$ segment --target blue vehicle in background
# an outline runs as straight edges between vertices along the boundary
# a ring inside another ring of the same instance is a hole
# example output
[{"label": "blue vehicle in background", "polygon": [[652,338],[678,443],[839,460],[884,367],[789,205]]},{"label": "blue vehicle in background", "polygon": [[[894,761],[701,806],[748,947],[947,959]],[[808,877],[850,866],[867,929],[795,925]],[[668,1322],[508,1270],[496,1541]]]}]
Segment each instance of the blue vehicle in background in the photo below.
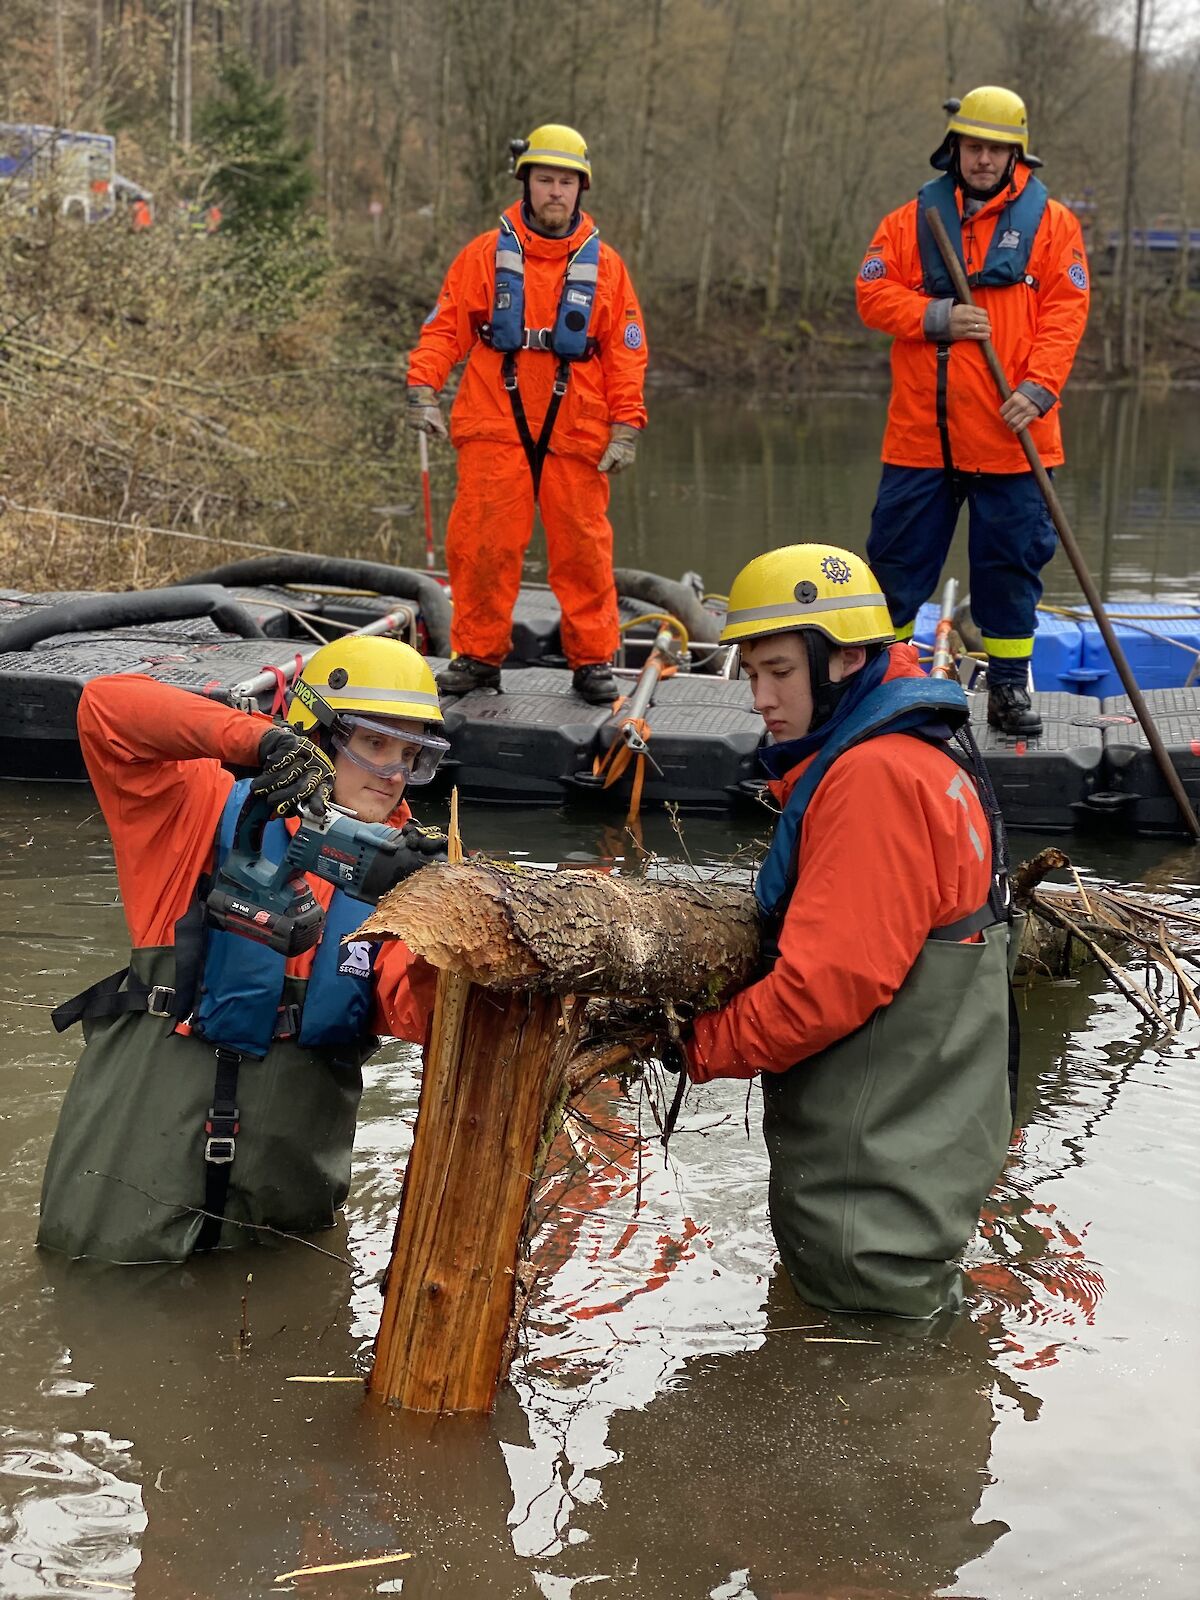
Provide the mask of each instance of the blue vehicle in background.
[{"label": "blue vehicle in background", "polygon": [[113,217],[117,205],[117,179],[114,136],[32,124],[0,123],[0,205],[32,210],[49,200],[62,215],[91,223]]}]

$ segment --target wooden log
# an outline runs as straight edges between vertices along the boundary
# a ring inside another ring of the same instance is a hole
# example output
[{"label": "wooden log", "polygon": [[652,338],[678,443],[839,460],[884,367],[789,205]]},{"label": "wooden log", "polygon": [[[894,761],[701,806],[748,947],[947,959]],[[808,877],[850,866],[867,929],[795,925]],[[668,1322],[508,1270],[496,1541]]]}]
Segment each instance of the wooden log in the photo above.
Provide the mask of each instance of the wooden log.
[{"label": "wooden log", "polygon": [[490,1410],[506,1362],[531,1191],[554,1129],[547,1115],[565,1101],[585,1008],[575,995],[622,995],[710,1007],[750,977],[757,952],[757,917],[748,892],[714,884],[650,883],[581,871],[547,874],[476,861],[421,872],[387,896],[361,930],[371,937],[397,937],[441,969],[413,1145],[406,1173],[369,1390],[378,1400],[425,1412]]},{"label": "wooden log", "polygon": [[579,870],[546,873],[497,862],[477,860],[417,874],[387,894],[359,932],[373,938],[397,937],[439,969],[454,971],[490,988],[518,988],[590,995],[643,997],[710,1008],[750,978],[758,953],[758,918],[753,894],[744,889],[706,881],[658,881]]}]

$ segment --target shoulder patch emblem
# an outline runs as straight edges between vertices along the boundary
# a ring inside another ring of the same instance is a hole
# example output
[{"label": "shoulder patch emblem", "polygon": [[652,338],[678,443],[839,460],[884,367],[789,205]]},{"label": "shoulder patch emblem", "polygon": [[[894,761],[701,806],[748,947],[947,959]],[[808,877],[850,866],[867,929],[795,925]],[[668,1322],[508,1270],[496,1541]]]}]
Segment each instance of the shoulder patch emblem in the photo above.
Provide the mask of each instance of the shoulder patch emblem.
[{"label": "shoulder patch emblem", "polygon": [[1012,229],[1006,229],[1002,235],[997,245],[997,249],[1014,250],[1020,247],[1021,236],[1020,230]]},{"label": "shoulder patch emblem", "polygon": [[634,350],[641,348],[643,341],[642,329],[637,322],[630,322],[626,327],[624,333],[624,343],[629,349]]},{"label": "shoulder patch emblem", "polygon": [[885,262],[878,257],[872,256],[865,260],[860,270],[860,277],[866,281],[872,281],[885,277],[887,270]]},{"label": "shoulder patch emblem", "polygon": [[1075,262],[1068,269],[1067,275],[1070,281],[1080,290],[1086,290],[1088,283],[1086,271],[1080,263]]}]

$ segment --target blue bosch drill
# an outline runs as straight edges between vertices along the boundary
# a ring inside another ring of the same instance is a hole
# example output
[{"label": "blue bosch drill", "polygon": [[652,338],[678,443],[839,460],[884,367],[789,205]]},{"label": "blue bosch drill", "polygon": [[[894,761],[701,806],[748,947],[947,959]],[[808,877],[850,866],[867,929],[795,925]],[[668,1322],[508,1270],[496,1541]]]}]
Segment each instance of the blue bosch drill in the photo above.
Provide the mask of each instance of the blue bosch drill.
[{"label": "blue bosch drill", "polygon": [[239,816],[232,844],[206,902],[210,925],[249,938],[289,957],[310,949],[319,941],[325,915],[304,875],[309,873],[331,883],[351,897],[371,904],[413,872],[447,856],[444,837],[411,821],[400,828],[360,821],[355,815],[330,803],[323,817],[302,808],[299,828],[291,835],[282,859],[273,862],[262,852],[266,827],[273,815],[271,798],[251,793]]}]

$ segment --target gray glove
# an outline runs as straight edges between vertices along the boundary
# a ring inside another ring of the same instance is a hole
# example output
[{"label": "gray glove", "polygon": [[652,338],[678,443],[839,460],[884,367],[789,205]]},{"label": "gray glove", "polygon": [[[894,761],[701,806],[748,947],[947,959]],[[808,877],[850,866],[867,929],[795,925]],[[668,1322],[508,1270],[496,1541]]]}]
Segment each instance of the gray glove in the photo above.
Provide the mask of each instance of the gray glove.
[{"label": "gray glove", "polygon": [[444,439],[448,436],[446,425],[434,390],[429,385],[410,385],[407,390],[407,401],[406,424],[411,430]]},{"label": "gray glove", "polygon": [[639,430],[631,425],[620,423],[612,423],[608,444],[597,465],[598,472],[616,474],[633,465],[636,453]]}]

